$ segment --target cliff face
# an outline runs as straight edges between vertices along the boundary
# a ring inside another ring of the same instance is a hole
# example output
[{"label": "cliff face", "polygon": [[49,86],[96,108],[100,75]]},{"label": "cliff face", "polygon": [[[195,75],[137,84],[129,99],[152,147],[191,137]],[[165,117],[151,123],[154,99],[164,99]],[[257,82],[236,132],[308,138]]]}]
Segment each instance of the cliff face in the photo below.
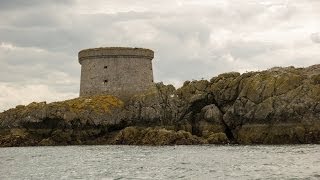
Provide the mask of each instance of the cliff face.
[{"label": "cliff face", "polygon": [[308,143],[320,143],[320,65],[316,65],[306,68],[273,68],[265,71],[240,74],[235,72],[222,74],[208,81],[204,80],[187,82],[177,90],[171,85],[156,84],[156,88],[145,94],[136,96],[125,102],[111,96],[96,96],[69,100],[47,104],[43,103],[32,103],[26,106],[18,106],[0,114],[0,146],[45,145],[90,144],[142,144],[155,145],[178,144],[202,144],[206,143],[213,144],[235,143],[244,144],[285,144]]}]

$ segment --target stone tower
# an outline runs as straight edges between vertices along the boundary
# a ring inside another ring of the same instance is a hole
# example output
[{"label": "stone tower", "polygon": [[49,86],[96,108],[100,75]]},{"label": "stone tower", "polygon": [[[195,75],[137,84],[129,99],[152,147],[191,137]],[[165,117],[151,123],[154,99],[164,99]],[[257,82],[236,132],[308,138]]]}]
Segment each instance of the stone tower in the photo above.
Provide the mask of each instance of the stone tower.
[{"label": "stone tower", "polygon": [[152,60],[154,56],[154,52],[152,50],[140,48],[114,47],[106,47],[104,48],[99,48],[87,49],[80,51],[78,55],[81,66],[80,96],[87,96],[101,94],[107,94],[114,95],[121,98],[126,98],[136,94],[142,93],[154,86],[153,79]]}]

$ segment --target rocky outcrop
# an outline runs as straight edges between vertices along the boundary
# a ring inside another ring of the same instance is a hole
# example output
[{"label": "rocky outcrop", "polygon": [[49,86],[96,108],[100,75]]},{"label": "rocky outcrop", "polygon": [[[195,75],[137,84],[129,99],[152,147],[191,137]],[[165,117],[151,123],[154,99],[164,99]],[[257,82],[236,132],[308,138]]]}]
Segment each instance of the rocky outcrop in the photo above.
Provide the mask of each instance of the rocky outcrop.
[{"label": "rocky outcrop", "polygon": [[273,68],[265,71],[255,72],[250,72],[242,74],[234,72],[222,74],[209,80],[191,81],[185,82],[183,86],[177,90],[171,85],[156,84],[155,88],[144,94],[135,96],[125,102],[115,97],[109,96],[102,96],[84,97],[53,103],[32,103],[26,106],[18,106],[0,114],[0,146],[54,145],[83,144],[126,144],[137,145],[141,144],[152,145],[193,144],[223,144],[228,143],[251,144],[283,144],[320,143],[320,65],[315,65],[307,68],[296,68],[292,67],[280,68]]}]

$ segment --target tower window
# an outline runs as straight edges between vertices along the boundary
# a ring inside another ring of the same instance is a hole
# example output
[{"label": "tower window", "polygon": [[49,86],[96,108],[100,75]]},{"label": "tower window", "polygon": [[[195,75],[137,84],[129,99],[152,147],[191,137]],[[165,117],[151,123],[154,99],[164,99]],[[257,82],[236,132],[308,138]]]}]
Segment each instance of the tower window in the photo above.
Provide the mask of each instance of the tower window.
[{"label": "tower window", "polygon": [[108,82],[108,80],[104,80],[104,84],[107,84]]},{"label": "tower window", "polygon": [[109,66],[104,66],[104,69],[107,69],[108,67]]}]

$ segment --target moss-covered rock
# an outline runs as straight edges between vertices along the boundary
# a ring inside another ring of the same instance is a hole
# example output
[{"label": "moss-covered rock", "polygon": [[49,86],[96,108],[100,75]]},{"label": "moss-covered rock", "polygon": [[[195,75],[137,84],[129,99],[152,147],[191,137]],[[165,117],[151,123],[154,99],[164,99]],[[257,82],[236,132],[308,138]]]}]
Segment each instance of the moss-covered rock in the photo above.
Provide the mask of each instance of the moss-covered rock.
[{"label": "moss-covered rock", "polygon": [[201,144],[205,143],[205,141],[198,137],[191,135],[191,133],[183,131],[183,130],[178,131],[168,130],[160,127],[156,128],[127,127],[119,132],[116,136],[113,141],[113,144],[139,145],[163,145],[186,144]]},{"label": "moss-covered rock", "polygon": [[158,83],[146,93],[136,95],[124,101],[112,96],[106,95],[83,97],[57,102],[50,103],[42,102],[38,103],[34,102],[27,105],[19,105],[0,114],[0,146],[49,145],[92,144],[123,144],[142,145],[200,144],[205,143],[221,144],[226,143],[253,144],[312,143],[320,143],[320,65],[316,65],[305,68],[277,67],[263,71],[240,74],[235,72],[221,74],[209,80],[187,81],[177,91],[174,86]]},{"label": "moss-covered rock", "polygon": [[219,132],[221,133],[214,133],[210,135],[207,139],[208,143],[211,144],[226,144],[230,142],[225,133]]}]

